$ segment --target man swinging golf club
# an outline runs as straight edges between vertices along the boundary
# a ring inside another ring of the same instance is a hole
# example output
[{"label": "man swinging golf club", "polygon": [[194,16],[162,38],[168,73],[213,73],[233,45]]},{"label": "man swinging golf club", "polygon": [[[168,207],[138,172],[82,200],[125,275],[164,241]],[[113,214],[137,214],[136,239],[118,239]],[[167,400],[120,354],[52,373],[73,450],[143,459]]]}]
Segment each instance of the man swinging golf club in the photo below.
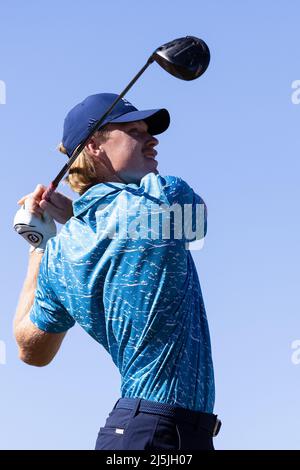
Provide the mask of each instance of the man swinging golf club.
[{"label": "man swinging golf club", "polygon": [[[157,168],[157,136],[169,127],[169,112],[165,109],[139,111],[128,101],[121,99],[95,132],[89,138],[80,154],[69,170],[66,182],[81,196],[73,202],[59,193],[53,193],[48,201],[41,199],[46,188],[40,184],[33,193],[19,202],[24,206],[15,214],[14,227],[31,245],[28,272],[18,305],[15,320],[15,333],[21,359],[26,363],[38,366],[47,365],[56,354],[67,331],[77,322],[108,351],[121,374],[121,396],[100,431],[96,443],[96,450],[140,450],[175,449],[188,450],[213,449],[213,437],[219,432],[220,422],[213,413],[214,399],[214,379],[208,326],[198,277],[191,254],[186,248],[186,242],[204,238],[206,231],[206,211],[202,200],[185,181],[177,177],[159,175]],[[65,120],[61,150],[70,156],[89,135],[91,127],[116,99],[114,94],[102,93],[90,96],[71,110]],[[203,214],[201,230],[190,238],[182,228],[198,222],[199,214]],[[170,213],[185,206],[192,210],[179,225]],[[171,229],[167,237],[162,229],[165,214]],[[65,225],[57,236],[54,219]]]}]

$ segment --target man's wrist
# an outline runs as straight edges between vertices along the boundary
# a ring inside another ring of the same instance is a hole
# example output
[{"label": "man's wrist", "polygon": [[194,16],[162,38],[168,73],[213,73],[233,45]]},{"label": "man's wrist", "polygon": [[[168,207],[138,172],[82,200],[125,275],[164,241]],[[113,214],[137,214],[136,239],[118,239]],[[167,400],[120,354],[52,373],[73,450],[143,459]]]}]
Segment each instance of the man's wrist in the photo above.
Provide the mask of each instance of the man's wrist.
[{"label": "man's wrist", "polygon": [[35,254],[41,254],[43,255],[45,250],[46,249],[42,248],[37,247],[37,248],[33,246],[30,246],[29,251],[29,253],[30,255]]}]

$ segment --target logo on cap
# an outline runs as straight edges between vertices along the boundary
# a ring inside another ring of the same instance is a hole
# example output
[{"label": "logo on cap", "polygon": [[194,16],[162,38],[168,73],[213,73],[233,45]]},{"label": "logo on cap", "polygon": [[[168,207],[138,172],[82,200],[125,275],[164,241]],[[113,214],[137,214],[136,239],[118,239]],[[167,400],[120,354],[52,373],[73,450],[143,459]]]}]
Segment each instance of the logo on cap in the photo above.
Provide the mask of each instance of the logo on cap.
[{"label": "logo on cap", "polygon": [[96,124],[97,120],[93,118],[90,118],[88,122],[88,128],[91,128]]},{"label": "logo on cap", "polygon": [[125,106],[133,106],[129,101],[123,98],[122,100]]}]

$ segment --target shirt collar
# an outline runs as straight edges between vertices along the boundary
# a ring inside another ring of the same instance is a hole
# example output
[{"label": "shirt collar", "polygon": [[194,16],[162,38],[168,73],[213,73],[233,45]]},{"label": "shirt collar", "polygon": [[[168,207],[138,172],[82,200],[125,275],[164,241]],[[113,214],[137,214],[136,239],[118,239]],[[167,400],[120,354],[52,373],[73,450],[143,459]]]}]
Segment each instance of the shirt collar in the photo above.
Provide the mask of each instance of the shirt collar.
[{"label": "shirt collar", "polygon": [[109,196],[115,195],[115,196],[123,190],[140,196],[146,193],[148,197],[159,202],[156,198],[159,196],[154,189],[157,176],[153,173],[147,173],[141,180],[139,185],[132,183],[129,184],[116,182],[109,182],[96,184],[87,190],[83,195],[73,202],[73,210],[74,216],[78,216],[87,210],[97,202],[101,200],[105,204],[105,199]]},{"label": "shirt collar", "polygon": [[119,192],[127,186],[129,186],[124,183],[114,182],[108,182],[104,183],[97,184],[88,189],[82,196],[73,202],[73,208],[74,216],[77,216],[84,212],[91,207],[94,203],[100,201],[98,200],[104,199],[109,195]]}]

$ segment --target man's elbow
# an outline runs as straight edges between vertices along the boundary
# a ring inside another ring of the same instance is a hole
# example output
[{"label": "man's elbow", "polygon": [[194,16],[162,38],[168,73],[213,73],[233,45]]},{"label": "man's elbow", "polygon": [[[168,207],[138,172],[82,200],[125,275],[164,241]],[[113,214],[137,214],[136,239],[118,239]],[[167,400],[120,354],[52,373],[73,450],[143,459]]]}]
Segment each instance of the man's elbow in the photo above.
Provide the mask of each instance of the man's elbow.
[{"label": "man's elbow", "polygon": [[36,342],[34,336],[28,338],[25,332],[27,331],[22,328],[14,327],[14,334],[17,345],[18,351],[18,356],[21,361],[29,365],[40,367],[47,366],[45,365],[49,364],[52,358],[51,358],[42,351],[40,347],[36,347]]},{"label": "man's elbow", "polygon": [[60,333],[48,333],[38,328],[32,323],[28,317],[20,324],[15,325],[14,330],[14,334],[18,349],[18,355],[21,361],[29,365],[39,367],[43,367],[49,364],[55,356],[59,349],[66,332]]},{"label": "man's elbow", "polygon": [[46,366],[52,361],[53,357],[43,357],[40,353],[39,355],[31,353],[32,352],[25,351],[20,348],[19,349],[19,358],[20,360],[28,365],[39,367],[42,367]]}]

